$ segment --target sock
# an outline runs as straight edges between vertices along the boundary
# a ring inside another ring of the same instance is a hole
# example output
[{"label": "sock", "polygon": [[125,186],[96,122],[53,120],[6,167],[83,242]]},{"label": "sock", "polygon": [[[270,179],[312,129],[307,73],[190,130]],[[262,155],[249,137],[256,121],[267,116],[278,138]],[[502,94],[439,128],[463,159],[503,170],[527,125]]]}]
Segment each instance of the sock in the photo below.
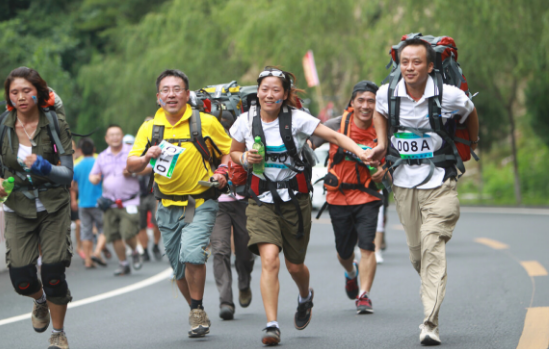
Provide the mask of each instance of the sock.
[{"label": "sock", "polygon": [[53,327],[52,333],[57,333],[64,332],[64,329],[63,328],[59,330],[54,328]]},{"label": "sock", "polygon": [[44,304],[46,301],[46,295],[44,291],[43,294],[41,298],[36,300],[35,300],[37,304]]},{"label": "sock", "polygon": [[347,272],[346,270],[345,275],[348,279],[352,279],[356,278],[357,274],[357,271],[354,264],[353,265],[353,271],[351,272]]},{"label": "sock", "polygon": [[191,298],[191,310],[196,309],[203,309],[203,300],[195,300]]},{"label": "sock", "polygon": [[130,263],[126,260],[124,261],[120,261],[120,265],[125,267],[126,266],[130,265],[128,264]]},{"label": "sock", "polygon": [[303,299],[300,294],[298,297],[298,299],[299,303],[303,303],[311,299],[312,295],[311,291],[309,289],[309,294],[307,298]]},{"label": "sock", "polygon": [[277,321],[270,321],[272,322],[268,322],[266,325],[266,327],[274,327],[279,328],[279,325]]},{"label": "sock", "polygon": [[361,298],[365,296],[369,298],[369,293],[367,291],[363,291],[362,293],[361,291],[359,298]]}]

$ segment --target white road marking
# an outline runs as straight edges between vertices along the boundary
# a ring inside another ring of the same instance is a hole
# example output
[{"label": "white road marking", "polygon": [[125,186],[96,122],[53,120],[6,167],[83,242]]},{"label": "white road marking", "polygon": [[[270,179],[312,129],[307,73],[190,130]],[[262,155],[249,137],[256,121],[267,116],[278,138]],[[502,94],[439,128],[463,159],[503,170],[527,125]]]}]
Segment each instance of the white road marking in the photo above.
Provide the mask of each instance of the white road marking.
[{"label": "white road marking", "polygon": [[[140,289],[165,280],[172,274],[172,268],[169,268],[149,278],[131,285],[127,286],[80,300],[68,304],[68,309],[73,308],[104,300],[110,298],[134,291],[138,290]],[[30,313],[20,315],[0,320],[0,326],[24,320],[32,318]]]}]

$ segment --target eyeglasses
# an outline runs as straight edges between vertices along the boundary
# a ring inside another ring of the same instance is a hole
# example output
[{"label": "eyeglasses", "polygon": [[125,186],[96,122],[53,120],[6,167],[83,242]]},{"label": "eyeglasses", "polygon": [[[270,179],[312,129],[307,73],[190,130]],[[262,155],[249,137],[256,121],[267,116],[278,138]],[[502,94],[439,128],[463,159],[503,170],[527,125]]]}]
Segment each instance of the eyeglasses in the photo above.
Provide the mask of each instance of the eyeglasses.
[{"label": "eyeglasses", "polygon": [[286,152],[284,153],[276,153],[266,154],[266,158],[267,160],[269,159],[272,161],[280,161],[281,163],[285,163],[288,158],[288,153]]},{"label": "eyeglasses", "polygon": [[182,88],[177,86],[170,90],[170,89],[166,87],[161,90],[160,89],[160,94],[166,96],[170,94],[170,92],[172,92],[176,95],[181,95],[186,89],[187,88]]},{"label": "eyeglasses", "polygon": [[281,77],[281,78],[285,79],[285,76],[283,72],[279,70],[265,70],[260,73],[258,78],[261,78],[269,76]]}]

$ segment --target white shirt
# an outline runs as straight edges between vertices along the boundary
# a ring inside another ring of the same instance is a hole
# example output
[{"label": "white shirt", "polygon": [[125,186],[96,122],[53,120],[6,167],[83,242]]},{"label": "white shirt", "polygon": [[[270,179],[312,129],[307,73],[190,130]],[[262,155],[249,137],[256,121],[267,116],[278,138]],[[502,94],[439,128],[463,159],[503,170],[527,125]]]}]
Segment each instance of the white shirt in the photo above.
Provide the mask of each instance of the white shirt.
[{"label": "white shirt", "polygon": [[[395,95],[400,97],[400,122],[401,126],[416,128],[431,128],[428,116],[428,98],[439,94],[438,90],[431,76],[429,76],[423,96],[417,103],[407,93],[404,78],[399,82],[395,90]],[[474,105],[464,92],[457,87],[445,84],[443,87],[442,106],[442,120],[444,125],[449,118],[460,116],[459,123],[464,123],[467,118],[474,108]],[[423,181],[429,174],[429,164],[424,164],[411,166],[407,164],[402,164],[395,169],[393,177],[393,184],[399,187],[408,188],[412,188]],[[382,115],[388,118],[388,84],[379,87],[376,97],[376,110]],[[444,178],[445,172],[443,168],[435,167],[434,173],[429,181],[418,187],[418,189],[432,189],[441,186]],[[443,143],[441,137],[435,133],[427,133],[434,146],[434,151],[440,149]],[[394,134],[391,138],[391,142],[393,146],[397,147],[397,140]]]},{"label": "white shirt", "polygon": [[[292,134],[297,150],[298,155],[309,136],[311,136],[320,122],[320,120],[300,110],[292,109]],[[283,154],[287,151],[281,136],[279,128],[279,118],[268,123],[262,121],[262,125],[266,140],[266,156],[273,154]],[[230,133],[231,137],[238,142],[245,143],[247,149],[252,149],[254,141],[251,129],[251,123],[247,112],[240,115],[231,128]],[[275,160],[268,158],[265,162],[265,169],[264,174],[272,181],[285,181],[294,177],[296,173],[288,168],[279,158]],[[270,203],[274,202],[270,192],[266,192],[258,196],[261,202]],[[278,189],[278,193],[283,201],[287,202],[291,200],[287,189]],[[296,167],[293,160],[288,155],[285,162],[293,167]],[[265,176],[253,174],[263,180]],[[250,110],[255,116],[255,107]]]},{"label": "white shirt", "polygon": [[[32,147],[29,147],[24,145],[20,143],[19,145],[17,157],[19,164],[24,168],[25,168],[24,161],[26,157],[32,154]],[[39,212],[46,211],[46,209],[43,204],[39,199],[40,198],[36,198],[35,201],[36,207],[36,211]],[[15,212],[5,204],[4,203],[3,208],[5,212]]]}]

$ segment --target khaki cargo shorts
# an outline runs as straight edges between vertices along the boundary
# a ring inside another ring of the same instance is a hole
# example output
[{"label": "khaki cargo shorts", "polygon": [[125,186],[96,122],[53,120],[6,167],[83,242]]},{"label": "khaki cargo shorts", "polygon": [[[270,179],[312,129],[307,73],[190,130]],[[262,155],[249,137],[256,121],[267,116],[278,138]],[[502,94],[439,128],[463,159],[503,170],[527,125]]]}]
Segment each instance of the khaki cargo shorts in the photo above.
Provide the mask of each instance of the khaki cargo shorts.
[{"label": "khaki cargo shorts", "polygon": [[119,240],[127,240],[132,238],[137,235],[140,229],[140,217],[137,206],[132,206],[136,213],[128,213],[129,208],[110,208],[104,213],[103,224],[103,231],[108,243]]},{"label": "khaki cargo shorts", "polygon": [[263,203],[259,207],[254,199],[249,199],[249,204],[246,210],[247,220],[247,227],[250,237],[248,248],[255,254],[259,256],[258,243],[267,243],[274,244],[279,247],[279,251],[283,251],[285,258],[295,264],[301,264],[304,262],[310,236],[310,232],[312,224],[311,219],[311,214],[312,208],[310,199],[308,194],[298,194],[297,197],[302,214],[303,219],[304,233],[303,237],[297,239],[298,229],[298,214],[292,202],[285,202],[280,204],[280,209],[283,215],[284,219],[276,213],[274,204]]}]

